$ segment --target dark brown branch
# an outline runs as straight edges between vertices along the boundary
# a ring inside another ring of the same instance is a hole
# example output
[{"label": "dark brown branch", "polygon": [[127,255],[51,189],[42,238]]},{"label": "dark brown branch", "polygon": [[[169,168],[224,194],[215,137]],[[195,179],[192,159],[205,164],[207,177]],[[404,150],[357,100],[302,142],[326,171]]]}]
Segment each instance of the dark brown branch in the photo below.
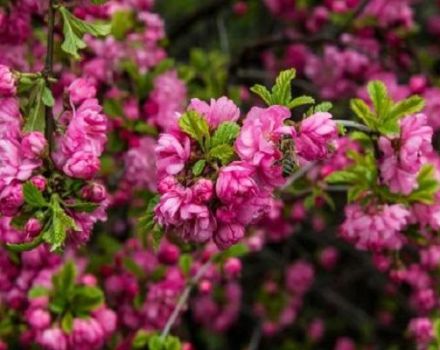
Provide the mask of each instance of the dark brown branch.
[{"label": "dark brown branch", "polygon": [[[47,44],[47,48],[45,64],[43,72],[43,75],[46,81],[47,86],[50,88],[51,84],[51,80],[53,73],[54,46],[55,24],[55,0],[50,0],[48,14],[48,21]],[[45,111],[45,122],[46,120],[45,136],[48,142],[49,148],[49,152],[52,147],[53,135],[55,128],[55,122],[53,116],[53,111],[51,107],[46,106]]]}]

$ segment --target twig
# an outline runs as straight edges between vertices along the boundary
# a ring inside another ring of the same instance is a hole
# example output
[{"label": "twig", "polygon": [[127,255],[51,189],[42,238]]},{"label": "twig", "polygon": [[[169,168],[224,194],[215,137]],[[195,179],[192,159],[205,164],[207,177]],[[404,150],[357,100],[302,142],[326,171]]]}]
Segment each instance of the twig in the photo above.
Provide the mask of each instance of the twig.
[{"label": "twig", "polygon": [[353,121],[345,120],[334,120],[337,124],[344,125],[342,126],[354,128],[368,133],[372,132],[372,130],[366,126],[362,124]]},{"label": "twig", "polygon": [[249,345],[248,350],[258,350],[262,336],[261,329],[261,325],[259,322],[255,327],[253,332],[251,338]]},{"label": "twig", "polygon": [[[48,23],[47,44],[47,48],[45,64],[43,72],[43,75],[46,81],[47,86],[50,88],[51,84],[50,80],[51,80],[53,73],[54,42],[55,20],[55,0],[50,0],[48,14]],[[55,128],[55,124],[53,116],[53,111],[51,107],[45,106],[45,119],[46,123],[45,136],[48,142],[49,148],[49,154],[52,146],[52,141],[53,135]]]},{"label": "twig", "polygon": [[281,187],[281,190],[285,189],[291,185],[296,181],[302,177],[318,163],[315,161],[314,161],[307,164],[300,169],[296,172],[290,177],[289,177],[287,181],[283,187]]},{"label": "twig", "polygon": [[184,290],[180,297],[176,306],[168,320],[160,336],[161,340],[164,340],[169,334],[172,327],[176,321],[180,313],[187,301],[193,288],[205,274],[211,265],[212,261],[210,260],[204,264],[198,271],[195,276],[188,281],[187,285]]}]

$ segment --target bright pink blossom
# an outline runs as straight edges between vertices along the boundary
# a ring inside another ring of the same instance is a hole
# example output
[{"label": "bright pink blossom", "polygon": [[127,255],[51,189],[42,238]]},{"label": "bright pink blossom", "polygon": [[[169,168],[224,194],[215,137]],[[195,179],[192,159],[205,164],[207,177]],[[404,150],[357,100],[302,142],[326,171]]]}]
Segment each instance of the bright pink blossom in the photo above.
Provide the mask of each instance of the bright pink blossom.
[{"label": "bright pink blossom", "polygon": [[218,127],[221,123],[229,121],[234,122],[238,120],[240,116],[240,111],[233,101],[226,97],[222,97],[216,100],[212,98],[209,104],[196,98],[192,99],[189,108],[194,110],[206,118],[210,127],[214,129]]}]

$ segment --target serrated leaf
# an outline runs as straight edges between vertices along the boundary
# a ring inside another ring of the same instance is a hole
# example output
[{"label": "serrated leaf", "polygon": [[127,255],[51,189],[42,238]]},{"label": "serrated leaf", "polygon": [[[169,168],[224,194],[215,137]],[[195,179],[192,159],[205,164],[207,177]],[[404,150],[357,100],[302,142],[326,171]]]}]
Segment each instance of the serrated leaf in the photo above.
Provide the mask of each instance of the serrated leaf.
[{"label": "serrated leaf", "polygon": [[314,105],[313,111],[314,109],[314,113],[321,112],[327,112],[331,110],[333,106],[334,105],[330,102],[323,102],[319,104],[315,106]]},{"label": "serrated leaf", "polygon": [[192,168],[192,172],[194,176],[198,176],[201,175],[204,169],[206,164],[206,160],[202,159],[200,160],[199,160],[194,164]]},{"label": "serrated leaf", "polygon": [[272,98],[271,100],[272,104],[275,104],[287,106],[291,101],[292,97],[291,92],[291,81],[295,78],[296,74],[296,69],[289,69],[279,73],[274,86],[272,89]]},{"label": "serrated leaf", "polygon": [[47,207],[49,203],[46,201],[43,195],[39,190],[34,184],[30,182],[26,182],[23,186],[23,193],[25,201],[27,204],[35,208],[40,208]]},{"label": "serrated leaf", "polygon": [[391,104],[391,101],[388,95],[387,89],[384,83],[380,81],[373,81],[368,84],[367,89],[371,100],[374,106],[378,119],[380,120],[386,117]]},{"label": "serrated leaf", "polygon": [[75,287],[75,282],[77,273],[76,271],[76,267],[72,261],[68,261],[60,270],[57,274],[53,276],[52,280],[55,291],[59,299],[67,298],[73,291]]},{"label": "serrated leaf", "polygon": [[144,330],[141,330],[137,331],[135,336],[132,342],[132,345],[134,349],[142,349],[146,347],[150,338],[151,338],[152,334]]},{"label": "serrated leaf", "polygon": [[63,28],[64,40],[61,46],[62,49],[67,53],[78,59],[79,57],[78,50],[86,48],[86,43],[82,40],[84,34],[88,33],[94,36],[104,36],[110,33],[111,26],[107,24],[93,23],[89,23],[82,20],[73,15],[68,9],[60,5],[59,10],[63,18]]},{"label": "serrated leaf", "polygon": [[267,105],[271,105],[272,103],[272,99],[270,91],[264,86],[259,84],[256,84],[250,88],[250,90],[261,98]]},{"label": "serrated leaf", "polygon": [[131,272],[131,273],[139,279],[141,279],[145,277],[145,275],[144,271],[134,260],[129,257],[124,257],[123,260],[123,265],[127,271]]},{"label": "serrated leaf", "polygon": [[219,125],[211,139],[211,144],[210,142],[211,147],[215,147],[219,145],[226,144],[232,144],[240,132],[240,128],[238,124],[234,122],[224,122]]},{"label": "serrated leaf", "polygon": [[160,199],[160,195],[156,195],[150,199],[148,203],[146,212],[144,216],[139,220],[139,223],[141,227],[144,231],[148,232],[152,230],[155,224],[154,217],[154,210],[156,206],[159,203]]},{"label": "serrated leaf", "polygon": [[189,111],[183,114],[179,120],[179,126],[182,131],[187,134],[193,139],[199,142],[203,148],[205,138],[209,137],[209,126],[205,118],[204,118],[195,111]]},{"label": "serrated leaf", "polygon": [[421,97],[417,95],[415,95],[408,98],[397,103],[391,108],[388,118],[393,119],[398,119],[405,116],[420,112],[424,108],[425,104],[425,100]]},{"label": "serrated leaf", "polygon": [[163,342],[160,336],[159,335],[155,335],[151,337],[148,342],[148,349],[151,350],[164,350],[163,347]]},{"label": "serrated leaf", "polygon": [[315,101],[312,97],[308,96],[301,96],[294,99],[288,103],[287,107],[290,109],[296,108],[296,107],[308,104],[312,104],[316,102]]},{"label": "serrated leaf", "polygon": [[369,107],[363,100],[359,99],[352,99],[350,102],[350,106],[352,110],[356,115],[359,119],[363,121],[365,125],[374,130],[376,129],[376,123],[377,121],[374,115],[371,111]]},{"label": "serrated leaf", "polygon": [[51,245],[51,250],[54,251],[60,249],[63,245],[67,235],[67,232],[71,230],[76,230],[77,228],[75,221],[70,216],[65,213],[64,209],[60,206],[60,201],[57,195],[53,195],[51,199],[50,206],[52,213],[50,226],[43,232],[42,236],[45,242]]},{"label": "serrated leaf", "polygon": [[219,159],[223,166],[224,165],[225,165],[232,161],[233,157],[234,159],[235,153],[233,147],[229,145],[223,144],[221,145],[220,145],[210,149],[209,153],[209,157]]}]

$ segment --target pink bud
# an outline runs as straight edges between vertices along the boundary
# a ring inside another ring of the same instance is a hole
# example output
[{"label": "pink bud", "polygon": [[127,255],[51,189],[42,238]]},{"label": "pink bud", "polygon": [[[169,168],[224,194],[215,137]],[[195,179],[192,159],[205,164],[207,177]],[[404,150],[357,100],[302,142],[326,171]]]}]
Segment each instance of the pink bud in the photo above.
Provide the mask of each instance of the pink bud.
[{"label": "pink bud", "polygon": [[192,189],[197,201],[206,202],[207,202],[212,198],[213,192],[213,184],[211,180],[206,179],[202,178],[197,181],[192,187]]},{"label": "pink bud", "polygon": [[158,254],[158,258],[161,263],[169,265],[175,265],[179,258],[180,252],[179,248],[175,245],[168,242],[164,242],[160,247]]},{"label": "pink bud", "polygon": [[38,235],[41,231],[42,229],[42,225],[40,221],[38,219],[34,218],[30,218],[27,222],[24,228],[25,231],[27,235],[31,236],[29,237],[34,237]]},{"label": "pink bud", "polygon": [[81,277],[81,283],[88,286],[96,286],[98,282],[97,283],[97,279],[94,275],[90,274],[85,274],[85,275]]},{"label": "pink bud", "polygon": [[33,177],[32,176],[31,180],[30,180],[33,185],[37,187],[40,191],[44,191],[46,187],[47,181],[45,177],[41,175],[37,175]]},{"label": "pink bud", "polygon": [[4,65],[0,65],[0,97],[7,97],[12,96],[16,94],[15,80],[11,71],[8,67]]},{"label": "pink bud", "polygon": [[202,280],[199,284],[198,287],[199,291],[203,294],[209,294],[212,290],[212,283],[210,281],[206,280]]},{"label": "pink bud", "polygon": [[231,279],[236,278],[240,273],[242,269],[242,264],[240,260],[237,258],[233,257],[228,259],[227,260],[224,265],[224,270],[227,277]]},{"label": "pink bud", "polygon": [[81,191],[81,195],[83,199],[97,203],[104,201],[107,197],[107,192],[105,186],[99,183],[94,182],[84,187]]},{"label": "pink bud", "polygon": [[41,309],[35,309],[30,311],[27,315],[27,322],[34,328],[39,330],[47,328],[50,324],[51,320],[50,314],[46,311]]},{"label": "pink bud", "polygon": [[5,187],[0,193],[0,213],[6,216],[14,216],[18,210],[20,206],[24,204],[24,198],[23,194],[22,185],[18,183],[16,183]]},{"label": "pink bud", "polygon": [[75,178],[84,179],[91,179],[96,173],[99,170],[100,164],[99,160],[96,155],[82,151],[76,153],[70,158],[67,161],[63,168],[63,170],[66,174]]}]

